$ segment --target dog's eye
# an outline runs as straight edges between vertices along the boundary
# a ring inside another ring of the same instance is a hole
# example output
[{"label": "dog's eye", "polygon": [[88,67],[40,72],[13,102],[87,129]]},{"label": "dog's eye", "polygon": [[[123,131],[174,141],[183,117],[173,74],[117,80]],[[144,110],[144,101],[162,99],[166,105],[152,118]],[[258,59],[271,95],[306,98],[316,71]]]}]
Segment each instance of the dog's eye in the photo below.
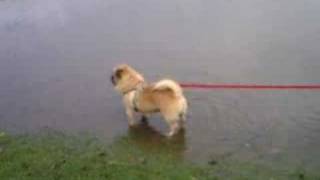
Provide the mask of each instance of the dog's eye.
[{"label": "dog's eye", "polygon": [[122,69],[118,69],[115,73],[115,74],[117,78],[121,78],[123,71]]}]

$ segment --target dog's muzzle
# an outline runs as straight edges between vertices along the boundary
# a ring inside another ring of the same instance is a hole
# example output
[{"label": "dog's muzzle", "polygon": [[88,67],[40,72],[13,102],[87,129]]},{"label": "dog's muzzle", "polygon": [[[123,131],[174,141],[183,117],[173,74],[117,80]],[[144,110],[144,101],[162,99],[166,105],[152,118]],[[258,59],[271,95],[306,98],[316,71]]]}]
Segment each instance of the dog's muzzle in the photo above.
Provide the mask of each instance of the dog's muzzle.
[{"label": "dog's muzzle", "polygon": [[116,85],[115,79],[113,75],[111,75],[111,78],[110,78],[113,85]]}]

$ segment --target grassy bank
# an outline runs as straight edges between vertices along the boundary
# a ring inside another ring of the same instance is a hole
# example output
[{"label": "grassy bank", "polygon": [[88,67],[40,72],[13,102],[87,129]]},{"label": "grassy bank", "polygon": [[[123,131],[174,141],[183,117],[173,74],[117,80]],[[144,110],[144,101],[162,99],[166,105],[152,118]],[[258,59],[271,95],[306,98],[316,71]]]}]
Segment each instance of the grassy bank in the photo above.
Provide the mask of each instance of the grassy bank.
[{"label": "grassy bank", "polygon": [[150,179],[154,180],[161,179],[179,179],[183,180],[204,179],[232,179],[239,180],[252,179],[256,180],[299,179],[320,179],[320,177],[295,170],[291,171],[274,169],[247,163],[240,163],[220,162],[201,166],[186,162],[165,150],[163,151],[146,151],[132,142],[130,137],[125,137],[118,139],[111,145],[107,145],[99,140],[86,136],[68,136],[56,133],[49,134],[21,136],[9,136],[2,134],[0,137],[0,180],[19,179],[69,179],[138,179],[136,180]]}]

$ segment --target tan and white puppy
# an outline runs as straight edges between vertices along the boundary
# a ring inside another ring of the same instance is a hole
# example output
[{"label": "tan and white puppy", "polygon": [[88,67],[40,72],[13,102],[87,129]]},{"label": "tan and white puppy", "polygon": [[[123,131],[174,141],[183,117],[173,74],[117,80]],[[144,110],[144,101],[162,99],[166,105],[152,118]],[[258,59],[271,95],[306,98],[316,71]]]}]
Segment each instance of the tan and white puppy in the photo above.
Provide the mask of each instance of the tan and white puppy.
[{"label": "tan and white puppy", "polygon": [[172,80],[167,79],[161,80],[155,83],[150,84],[146,83],[143,76],[133,68],[126,64],[122,64],[114,68],[111,80],[116,90],[123,95],[123,101],[130,126],[134,126],[134,113],[140,113],[144,117],[148,117],[148,115],[153,113],[160,112],[165,120],[169,126],[170,130],[167,135],[171,136],[177,133],[183,126],[185,121],[187,110],[187,101],[179,84]]}]

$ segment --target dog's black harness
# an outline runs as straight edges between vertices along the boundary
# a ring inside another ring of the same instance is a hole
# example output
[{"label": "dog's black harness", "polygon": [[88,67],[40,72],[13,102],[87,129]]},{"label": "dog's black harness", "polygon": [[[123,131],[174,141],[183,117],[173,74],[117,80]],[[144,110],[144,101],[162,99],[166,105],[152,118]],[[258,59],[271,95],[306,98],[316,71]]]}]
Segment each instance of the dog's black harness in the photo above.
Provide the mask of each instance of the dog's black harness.
[{"label": "dog's black harness", "polygon": [[132,102],[132,105],[135,112],[142,112],[139,109],[137,104],[138,98],[140,94],[143,89],[143,83],[139,83],[135,88],[128,91],[124,93],[124,95],[129,94],[127,93],[133,92],[134,94]]},{"label": "dog's black harness", "polygon": [[137,104],[137,92],[138,94],[137,90],[133,93],[135,93],[133,99],[133,103],[132,101],[133,108],[135,112],[140,112]]},{"label": "dog's black harness", "polygon": [[139,98],[141,92],[142,92],[144,85],[145,84],[141,83],[137,85],[135,89],[134,96],[132,102],[133,108],[135,112],[141,112],[138,107],[138,103],[136,102],[138,102],[138,98]]}]

